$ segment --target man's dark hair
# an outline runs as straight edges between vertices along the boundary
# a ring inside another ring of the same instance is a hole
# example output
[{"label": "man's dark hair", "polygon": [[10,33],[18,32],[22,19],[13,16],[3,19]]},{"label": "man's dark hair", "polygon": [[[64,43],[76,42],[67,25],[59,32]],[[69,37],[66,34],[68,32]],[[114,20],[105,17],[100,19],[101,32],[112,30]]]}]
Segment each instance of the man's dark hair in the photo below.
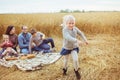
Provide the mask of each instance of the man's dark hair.
[{"label": "man's dark hair", "polygon": [[31,29],[30,32],[32,35],[37,32],[36,29]]}]

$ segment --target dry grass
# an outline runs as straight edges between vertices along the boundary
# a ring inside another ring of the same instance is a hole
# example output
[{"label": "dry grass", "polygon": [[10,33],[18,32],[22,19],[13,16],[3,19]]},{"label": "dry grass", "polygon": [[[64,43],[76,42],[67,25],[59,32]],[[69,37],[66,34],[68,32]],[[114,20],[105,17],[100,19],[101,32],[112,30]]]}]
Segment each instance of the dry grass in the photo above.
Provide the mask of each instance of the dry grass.
[{"label": "dry grass", "polygon": [[[112,12],[106,13],[103,12],[99,13],[78,13],[72,14],[76,17],[77,21],[76,24],[87,36],[89,43],[89,45],[85,46],[83,46],[80,48],[81,50],[79,54],[79,59],[81,71],[82,79],[80,80],[120,80],[120,36],[119,38],[120,32],[120,13],[118,12]],[[20,26],[24,24],[30,27],[34,27],[43,32],[48,36],[52,37],[54,38],[57,49],[59,52],[62,46],[61,28],[58,26],[61,24],[62,16],[66,15],[57,13],[55,14],[38,14],[10,15],[0,15],[0,28],[2,28],[2,30],[0,32],[1,35],[9,24],[13,24],[17,27],[16,28],[18,34],[20,31]],[[2,66],[0,66],[0,80],[47,80],[76,80],[75,75],[73,69],[72,59],[70,59],[69,64],[68,71],[68,75],[66,76],[62,76],[62,71],[63,61],[62,63],[63,58],[63,56],[61,59],[54,64],[47,66],[44,67],[40,70],[30,72],[26,72],[20,71],[15,67],[11,68],[6,68]]]},{"label": "dry grass", "polygon": [[[100,35],[88,35],[89,46],[82,46],[79,55],[79,59],[81,71],[82,79],[80,80],[120,80],[120,40],[119,36],[113,36],[102,34],[98,34]],[[73,69],[72,59],[70,59],[69,64],[68,71],[68,75],[66,76],[62,76],[63,56],[59,61],[54,64],[47,66],[44,67],[40,70],[35,71],[31,72],[26,72],[20,71],[14,67],[12,68],[7,68],[0,66],[0,80],[35,80],[76,80],[75,75]],[[57,48],[59,51],[62,45],[61,42],[61,38],[54,38],[54,39],[56,43]]]},{"label": "dry grass", "polygon": [[[59,26],[62,22],[62,17],[67,14],[65,13],[48,13],[50,14],[46,13],[44,13],[39,14],[1,14],[0,17],[0,34],[4,33],[6,29],[7,26],[9,25],[13,25],[17,28],[16,32],[19,33],[21,32],[20,28],[22,25],[26,25],[31,28],[36,28],[36,29],[41,31],[47,35],[47,36],[51,36],[55,34],[58,36],[61,36],[61,27]],[[75,16],[76,20],[76,26],[80,28],[80,29],[86,33],[91,34],[105,33],[110,34],[119,34],[120,32],[120,12],[93,12],[89,13],[70,13]]]}]

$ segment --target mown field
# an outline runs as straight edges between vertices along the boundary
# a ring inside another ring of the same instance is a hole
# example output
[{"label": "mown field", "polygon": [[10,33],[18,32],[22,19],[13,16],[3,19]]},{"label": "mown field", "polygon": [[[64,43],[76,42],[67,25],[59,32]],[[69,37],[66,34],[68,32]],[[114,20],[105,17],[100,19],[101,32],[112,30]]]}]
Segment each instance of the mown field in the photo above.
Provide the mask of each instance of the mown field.
[{"label": "mown field", "polygon": [[[76,19],[76,25],[80,30],[84,32],[88,40],[89,44],[89,45],[80,47],[79,59],[80,65],[81,70],[80,71],[82,76],[81,80],[120,80],[120,12],[88,12],[84,13],[69,13],[70,14],[74,15]],[[60,25],[62,22],[62,17],[68,13],[41,13],[39,14],[0,14],[0,37],[5,31],[7,26],[10,25],[14,25],[16,29],[16,33],[18,34],[22,31],[20,29],[22,25],[26,25],[30,28],[28,29],[35,28],[39,31],[45,33],[46,37],[51,37],[54,39],[57,50],[58,53],[61,50],[62,46],[62,32],[61,34],[62,28],[61,29]],[[61,59],[54,64],[47,66],[43,67],[42,69],[30,72],[24,72],[19,70],[15,67],[10,68],[6,68],[2,66],[0,66],[0,80],[76,80],[75,75],[73,69],[72,59],[69,60],[68,72],[68,76],[62,76],[63,56]],[[80,37],[77,38],[81,39]]]}]

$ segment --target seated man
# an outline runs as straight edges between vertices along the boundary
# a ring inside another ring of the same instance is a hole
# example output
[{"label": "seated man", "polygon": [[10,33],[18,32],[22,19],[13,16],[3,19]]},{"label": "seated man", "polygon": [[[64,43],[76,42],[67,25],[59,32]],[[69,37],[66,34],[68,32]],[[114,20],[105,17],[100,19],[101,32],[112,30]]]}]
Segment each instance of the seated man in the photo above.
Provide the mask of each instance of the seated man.
[{"label": "seated man", "polygon": [[29,53],[29,44],[31,35],[28,31],[28,27],[26,26],[22,26],[21,30],[22,28],[22,32],[18,35],[18,42],[20,49],[20,53],[27,54]]},{"label": "seated man", "polygon": [[[55,47],[54,42],[52,38],[49,38],[45,39],[45,35],[43,33],[39,32],[38,33],[35,29],[31,29],[30,33],[32,34],[31,39],[30,37],[29,51],[31,54],[31,50],[36,51],[43,51],[43,53],[47,53],[55,51]],[[50,45],[47,44],[50,43],[52,48],[53,49],[50,49]],[[32,43],[36,44],[33,46]]]}]

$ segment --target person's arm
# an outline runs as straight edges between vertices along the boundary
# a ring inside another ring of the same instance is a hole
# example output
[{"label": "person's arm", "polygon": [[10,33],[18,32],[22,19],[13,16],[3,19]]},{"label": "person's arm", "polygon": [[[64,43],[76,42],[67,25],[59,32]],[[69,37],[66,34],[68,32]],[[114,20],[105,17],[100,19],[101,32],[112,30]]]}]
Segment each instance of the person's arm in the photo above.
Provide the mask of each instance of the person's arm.
[{"label": "person's arm", "polygon": [[23,40],[21,36],[18,36],[18,43],[20,48],[28,48],[28,44],[23,44]]},{"label": "person's arm", "polygon": [[10,41],[9,40],[8,45],[11,47],[13,47],[13,43]]},{"label": "person's arm", "polygon": [[32,46],[32,42],[33,42],[32,36],[31,36],[29,44],[29,53],[31,53]]},{"label": "person's arm", "polygon": [[19,36],[15,35],[15,45],[14,43],[13,48],[16,48],[18,44],[18,37]]},{"label": "person's arm", "polygon": [[77,42],[77,39],[71,36],[67,30],[65,29],[63,29],[62,34],[63,32],[63,37],[67,40],[71,42]]},{"label": "person's arm", "polygon": [[77,31],[77,35],[78,33],[82,38],[87,45],[88,43],[87,39],[83,33],[84,32],[82,32],[76,27],[75,27]]},{"label": "person's arm", "polygon": [[45,39],[45,34],[43,34],[42,37],[42,39]]},{"label": "person's arm", "polygon": [[44,34],[40,32],[40,34],[42,37],[41,38],[42,40],[45,39],[45,34]]},{"label": "person's arm", "polygon": [[41,32],[39,32],[39,35],[41,40],[45,39],[45,34]]},{"label": "person's arm", "polygon": [[87,39],[83,33],[84,32],[81,32],[76,26],[77,34],[79,34],[85,42],[86,40],[87,42]]}]

